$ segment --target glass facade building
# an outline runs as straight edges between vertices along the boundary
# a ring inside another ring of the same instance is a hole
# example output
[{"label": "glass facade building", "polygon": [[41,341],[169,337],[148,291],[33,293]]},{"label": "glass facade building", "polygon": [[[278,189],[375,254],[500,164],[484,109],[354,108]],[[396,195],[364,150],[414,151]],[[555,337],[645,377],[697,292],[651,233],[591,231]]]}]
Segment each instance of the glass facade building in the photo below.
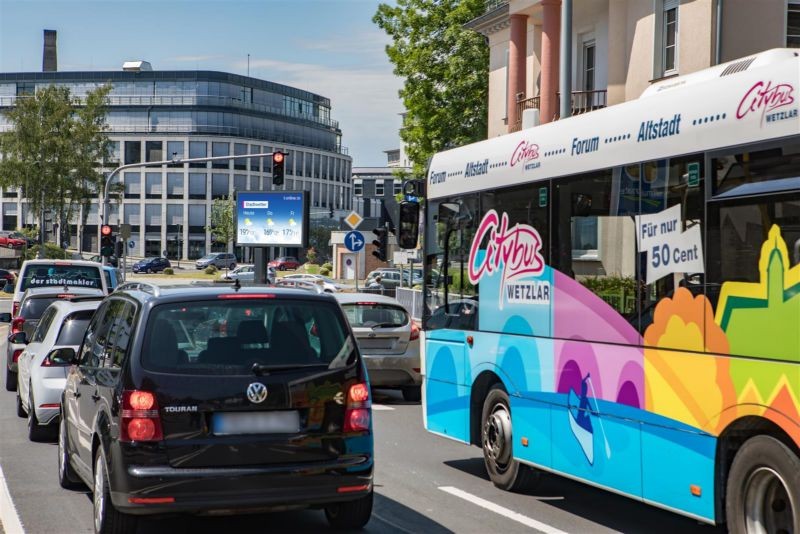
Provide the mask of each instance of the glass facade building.
[{"label": "glass facade building", "polygon": [[[33,94],[37,89],[51,85],[67,86],[78,100],[100,85],[111,84],[107,120],[112,147],[108,158],[102,164],[105,174],[124,164],[197,157],[253,154],[280,149],[287,153],[284,185],[277,189],[310,191],[313,216],[327,215],[331,209],[339,216],[352,209],[351,160],[342,146],[340,125],[331,118],[330,99],[299,89],[249,77],[213,71],[112,71],[88,72],[0,73],[0,111],[16,104],[16,99]],[[166,249],[169,258],[195,259],[213,251],[232,251],[232,243],[214,243],[207,228],[213,200],[231,195],[236,191],[272,191],[270,157],[150,167],[124,171],[119,178],[122,185],[111,197],[110,223],[115,226],[121,223],[131,224],[134,247],[128,253],[137,256],[159,255]],[[102,191],[98,193],[82,226],[80,214],[70,223],[70,246],[87,251],[98,251]],[[37,222],[28,210],[26,201],[15,189],[0,191],[0,229],[8,230]],[[0,113],[0,132],[11,128],[4,116]]]}]

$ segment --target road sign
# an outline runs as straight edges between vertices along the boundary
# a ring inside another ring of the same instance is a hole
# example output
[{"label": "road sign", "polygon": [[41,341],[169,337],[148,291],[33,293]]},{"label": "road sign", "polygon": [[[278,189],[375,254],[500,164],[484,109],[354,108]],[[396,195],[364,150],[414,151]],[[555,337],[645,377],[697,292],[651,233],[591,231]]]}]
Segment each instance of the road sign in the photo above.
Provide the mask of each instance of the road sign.
[{"label": "road sign", "polygon": [[353,211],[344,218],[345,223],[352,229],[354,230],[362,223],[363,219],[357,212]]},{"label": "road sign", "polygon": [[687,164],[688,181],[688,187],[698,187],[700,183],[700,164],[697,162],[691,162]]},{"label": "road sign", "polygon": [[357,231],[349,231],[344,238],[344,242],[347,249],[352,252],[358,252],[363,249],[364,245],[364,235]]},{"label": "road sign", "polygon": [[128,240],[128,247],[131,249],[135,248],[136,243],[135,242],[134,240],[130,240],[129,242]]},{"label": "road sign", "polygon": [[129,224],[121,224],[119,228],[119,232],[122,239],[129,239],[131,236],[131,225]]}]

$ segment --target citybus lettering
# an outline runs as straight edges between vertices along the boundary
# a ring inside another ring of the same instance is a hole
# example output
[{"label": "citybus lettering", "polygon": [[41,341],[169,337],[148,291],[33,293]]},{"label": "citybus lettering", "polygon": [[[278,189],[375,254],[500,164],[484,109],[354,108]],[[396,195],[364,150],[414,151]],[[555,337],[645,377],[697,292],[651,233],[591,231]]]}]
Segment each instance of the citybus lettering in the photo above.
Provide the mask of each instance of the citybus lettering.
[{"label": "citybus lettering", "polygon": [[758,81],[745,94],[738,106],[736,115],[737,119],[741,119],[751,112],[755,112],[761,110],[761,119],[763,124],[764,115],[769,112],[781,107],[791,105],[794,101],[793,93],[795,88],[789,84],[778,84],[773,86],[771,82]]},{"label": "citybus lettering", "polygon": [[513,152],[509,164],[512,167],[519,163],[525,162],[539,158],[539,147],[537,144],[528,142],[523,139],[518,145]]}]

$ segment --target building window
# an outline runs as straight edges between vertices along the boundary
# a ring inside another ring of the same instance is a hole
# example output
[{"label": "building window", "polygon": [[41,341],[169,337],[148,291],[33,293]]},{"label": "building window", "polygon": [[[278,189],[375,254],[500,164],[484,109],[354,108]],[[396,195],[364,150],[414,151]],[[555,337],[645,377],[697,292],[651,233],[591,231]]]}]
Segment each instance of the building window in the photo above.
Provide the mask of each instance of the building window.
[{"label": "building window", "polygon": [[[176,160],[183,159],[185,156],[184,141],[167,141],[167,150],[166,159]],[[183,164],[169,164],[168,167],[181,167]]]},{"label": "building window", "polygon": [[146,146],[146,162],[152,162],[163,161],[163,141],[146,141],[145,148]]},{"label": "building window", "polygon": [[189,199],[206,199],[207,177],[206,173],[189,173]]},{"label": "building window", "polygon": [[656,78],[677,74],[678,66],[678,15],[680,0],[659,0],[660,8],[656,10],[656,66],[654,76]]},{"label": "building window", "polygon": [[[247,175],[235,174],[234,177],[234,193],[238,191],[247,191]],[[254,158],[257,159],[259,158]]]},{"label": "building window", "polygon": [[353,190],[354,196],[363,196],[363,184],[361,180],[358,180],[353,182]]},{"label": "building window", "polygon": [[376,180],[375,183],[375,196],[380,197],[384,196],[385,191],[384,190],[384,181],[382,180]]},{"label": "building window", "polygon": [[141,141],[125,141],[125,164],[141,163]]},{"label": "building window", "polygon": [[[203,158],[207,157],[207,143],[203,141],[189,141],[189,158]],[[197,162],[188,164],[192,168],[207,168],[207,162]]]},{"label": "building window", "polygon": [[594,39],[583,41],[582,55],[582,90],[587,92],[595,90],[595,43]]},{"label": "building window", "polygon": [[161,173],[156,173],[148,172],[146,175],[146,179],[145,198],[150,199],[158,199],[162,198],[162,185],[163,181]]},{"label": "building window", "polygon": [[[243,158],[239,159],[233,159],[233,166],[235,170],[247,170],[247,166],[248,158]],[[234,145],[234,155],[247,155],[248,146],[246,144],[236,143]]]},{"label": "building window", "polygon": [[[226,156],[230,156],[230,147],[229,143],[213,142],[212,145],[212,157]],[[217,169],[230,169],[230,160],[220,160],[218,161],[212,161],[212,168]]]},{"label": "building window", "polygon": [[184,196],[184,173],[167,173],[167,199],[182,199]]},{"label": "building window", "polygon": [[788,6],[787,19],[786,45],[787,47],[800,48],[800,0],[789,0]]},{"label": "building window", "polygon": [[397,195],[402,194],[402,185],[403,185],[401,180],[398,179],[393,181],[393,195]]},{"label": "building window", "polygon": [[[250,158],[250,171],[256,171],[260,172],[261,168],[261,158]],[[250,145],[250,154],[256,154],[261,153],[261,147],[257,145]]]},{"label": "building window", "polygon": [[110,167],[113,166],[115,167],[119,165],[120,159],[120,141],[110,141],[108,145],[108,149],[106,155],[104,159],[104,166]]},{"label": "building window", "polygon": [[141,196],[141,174],[137,172],[126,172],[124,175],[124,182],[125,198],[132,199],[139,199]]},{"label": "building window", "polygon": [[216,173],[212,175],[212,199],[221,199],[229,196],[229,176],[226,174],[218,174]]}]

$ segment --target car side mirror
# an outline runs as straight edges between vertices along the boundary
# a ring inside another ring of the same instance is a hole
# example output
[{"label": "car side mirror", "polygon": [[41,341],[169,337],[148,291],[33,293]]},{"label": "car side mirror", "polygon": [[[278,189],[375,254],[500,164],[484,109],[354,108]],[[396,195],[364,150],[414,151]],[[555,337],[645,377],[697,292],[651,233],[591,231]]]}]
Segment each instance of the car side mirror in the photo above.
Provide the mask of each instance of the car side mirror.
[{"label": "car side mirror", "polygon": [[16,344],[24,344],[24,345],[28,344],[27,334],[23,331],[12,334],[10,339],[11,343]]},{"label": "car side mirror", "polygon": [[73,348],[69,347],[60,347],[62,348],[53,349],[48,355],[48,360],[52,363],[58,365],[72,365],[78,363],[77,354]]},{"label": "car side mirror", "polygon": [[399,225],[398,244],[401,249],[413,249],[417,248],[419,223],[420,204],[415,202],[401,202],[399,206]]},{"label": "car side mirror", "polygon": [[0,313],[0,323],[10,323],[12,320],[11,314],[7,312],[3,312],[5,313]]}]

